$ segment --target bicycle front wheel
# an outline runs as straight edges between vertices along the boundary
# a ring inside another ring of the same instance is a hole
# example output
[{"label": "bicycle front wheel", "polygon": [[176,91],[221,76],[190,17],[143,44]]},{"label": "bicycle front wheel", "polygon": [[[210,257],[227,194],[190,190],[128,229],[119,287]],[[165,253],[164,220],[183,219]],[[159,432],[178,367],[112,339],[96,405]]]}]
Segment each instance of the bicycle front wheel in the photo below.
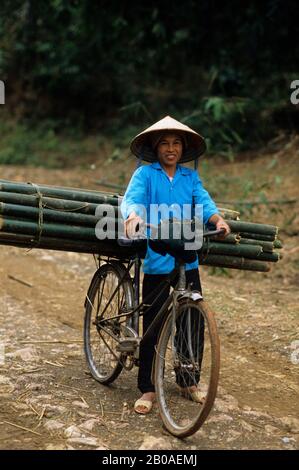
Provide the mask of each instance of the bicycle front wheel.
[{"label": "bicycle front wheel", "polygon": [[[219,376],[220,358],[220,347],[216,324],[213,313],[204,301],[187,300],[180,303],[174,315],[170,312],[161,332],[156,351],[154,377],[157,400],[163,424],[169,432],[177,437],[186,437],[195,433],[205,421],[211,411],[216,395]],[[197,389],[202,393],[203,397],[196,396],[201,402],[193,401],[192,392]]]},{"label": "bicycle front wheel", "polygon": [[124,266],[119,263],[108,263],[101,266],[96,273],[92,281],[87,295],[86,302],[84,326],[84,348],[87,362],[93,377],[99,382],[103,384],[108,384],[113,382],[121,372],[124,366],[126,359],[126,355],[118,351],[118,341],[122,335],[122,329],[124,325],[128,324],[128,318],[119,316],[133,308],[133,287],[129,274],[127,274]]}]

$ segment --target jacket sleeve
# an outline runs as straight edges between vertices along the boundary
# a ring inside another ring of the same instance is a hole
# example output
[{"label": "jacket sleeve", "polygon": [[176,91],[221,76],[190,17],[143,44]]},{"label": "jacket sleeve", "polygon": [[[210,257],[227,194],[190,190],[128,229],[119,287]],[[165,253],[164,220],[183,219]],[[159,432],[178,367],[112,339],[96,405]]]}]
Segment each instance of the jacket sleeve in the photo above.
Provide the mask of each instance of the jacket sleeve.
[{"label": "jacket sleeve", "polygon": [[138,215],[144,219],[146,216],[146,212],[148,205],[148,184],[146,171],[146,167],[141,166],[133,174],[125,193],[120,207],[123,218],[125,221],[134,210]]},{"label": "jacket sleeve", "polygon": [[204,217],[202,218],[205,225],[211,216],[215,214],[220,214],[214,202],[206,189],[204,189],[202,182],[200,178],[196,172],[194,172],[193,189],[193,198],[194,204],[200,206],[195,206],[195,215],[200,218]]}]

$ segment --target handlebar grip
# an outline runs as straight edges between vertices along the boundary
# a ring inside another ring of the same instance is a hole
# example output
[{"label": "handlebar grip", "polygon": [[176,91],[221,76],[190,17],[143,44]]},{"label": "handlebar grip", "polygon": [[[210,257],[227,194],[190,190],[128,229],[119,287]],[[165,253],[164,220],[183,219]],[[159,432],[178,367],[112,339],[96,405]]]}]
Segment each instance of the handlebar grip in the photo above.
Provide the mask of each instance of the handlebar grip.
[{"label": "handlebar grip", "polygon": [[208,237],[217,235],[222,233],[225,232],[225,229],[221,228],[223,229],[215,230],[214,230],[206,232],[203,233],[203,237]]}]

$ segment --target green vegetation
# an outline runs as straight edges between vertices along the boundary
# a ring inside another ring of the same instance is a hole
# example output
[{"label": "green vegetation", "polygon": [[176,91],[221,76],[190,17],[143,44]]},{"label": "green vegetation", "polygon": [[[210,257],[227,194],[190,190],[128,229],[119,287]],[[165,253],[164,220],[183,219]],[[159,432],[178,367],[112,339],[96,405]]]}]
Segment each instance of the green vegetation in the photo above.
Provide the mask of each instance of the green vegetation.
[{"label": "green vegetation", "polygon": [[64,129],[64,133],[58,133],[53,127],[53,122],[46,120],[39,124],[31,125],[27,123],[13,121],[7,117],[0,121],[0,133],[1,137],[0,148],[0,164],[5,164],[43,166],[49,168],[63,168],[75,164],[86,165],[93,154],[98,151],[99,143],[99,139],[95,137],[89,138],[78,131],[77,135],[68,129]]},{"label": "green vegetation", "polygon": [[289,132],[298,130],[299,122],[296,107],[290,104],[290,82],[299,78],[296,58],[299,54],[297,4],[296,0],[269,0],[262,2],[255,0],[245,4],[236,1],[222,2],[187,0],[183,3],[166,0],[162,2],[125,2],[102,0],[98,2],[71,0],[2,0],[0,7],[0,77],[6,84],[6,109],[15,123],[12,128],[0,115],[0,163],[39,164],[61,167],[81,158],[80,154],[85,151],[84,136],[92,132],[112,138],[115,146],[121,152],[136,131],[166,114],[170,114],[199,130],[207,139],[209,152],[222,155],[232,161],[236,152],[259,147],[275,136],[280,129]]}]

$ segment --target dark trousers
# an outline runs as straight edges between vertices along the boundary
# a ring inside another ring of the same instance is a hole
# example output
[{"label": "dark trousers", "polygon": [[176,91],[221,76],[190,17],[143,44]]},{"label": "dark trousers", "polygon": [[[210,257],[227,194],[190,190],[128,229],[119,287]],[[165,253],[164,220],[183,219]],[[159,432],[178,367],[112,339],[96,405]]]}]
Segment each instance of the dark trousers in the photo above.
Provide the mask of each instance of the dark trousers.
[{"label": "dark trousers", "polygon": [[[140,362],[138,378],[138,388],[143,393],[156,391],[152,383],[151,374],[155,349],[157,342],[160,328],[163,320],[162,319],[160,325],[157,325],[156,331],[148,339],[144,345],[141,342],[140,351]],[[144,274],[142,293],[142,298],[145,303],[150,304],[157,298],[157,291],[153,292],[159,285],[163,286],[163,283],[168,275],[158,275]],[[163,291],[156,304],[147,310],[143,316],[143,335],[155,317],[170,293],[170,286]],[[198,269],[186,270],[186,281],[187,285],[191,285],[191,289],[202,292]],[[192,321],[192,332],[200,331],[200,335],[196,335],[200,344],[195,345],[195,348],[199,348],[202,352],[204,339],[203,335],[204,331],[203,317],[199,319],[198,314]],[[176,372],[177,382],[180,386],[184,387],[194,385],[194,379],[192,383],[187,383],[187,378]],[[195,384],[199,381],[200,372],[197,370],[195,377]],[[177,279],[173,280],[172,287],[176,285]],[[184,318],[182,318],[181,322],[185,322]],[[175,340],[179,343],[179,337]]]}]

